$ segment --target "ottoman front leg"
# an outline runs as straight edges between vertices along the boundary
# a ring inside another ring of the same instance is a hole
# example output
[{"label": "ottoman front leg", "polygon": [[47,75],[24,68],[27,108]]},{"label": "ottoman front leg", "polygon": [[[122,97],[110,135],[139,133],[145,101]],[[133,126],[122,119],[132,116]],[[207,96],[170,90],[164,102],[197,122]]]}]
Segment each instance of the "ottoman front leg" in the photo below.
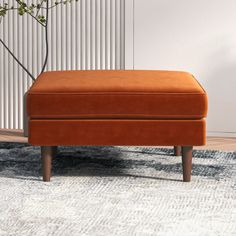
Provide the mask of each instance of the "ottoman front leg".
[{"label": "ottoman front leg", "polygon": [[56,155],[57,149],[57,147],[55,146],[42,146],[41,149],[42,164],[43,168],[43,181],[48,182],[50,181],[51,174],[52,158],[52,157]]},{"label": "ottoman front leg", "polygon": [[192,163],[192,154],[193,146],[183,146],[182,149],[182,159],[183,175],[183,181],[186,182],[190,182],[191,180]]}]

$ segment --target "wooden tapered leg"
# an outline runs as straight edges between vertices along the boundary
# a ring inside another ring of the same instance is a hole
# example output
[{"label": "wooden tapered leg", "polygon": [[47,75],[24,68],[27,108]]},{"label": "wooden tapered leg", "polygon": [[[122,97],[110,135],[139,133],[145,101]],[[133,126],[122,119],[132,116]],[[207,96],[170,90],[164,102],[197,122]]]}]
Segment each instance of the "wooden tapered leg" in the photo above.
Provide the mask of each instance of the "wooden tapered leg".
[{"label": "wooden tapered leg", "polygon": [[48,182],[50,181],[51,173],[52,158],[54,154],[55,156],[55,149],[56,151],[55,147],[49,146],[42,146],[41,149],[42,162],[43,168],[43,181]]},{"label": "wooden tapered leg", "polygon": [[181,156],[181,146],[174,146],[174,155],[177,156]]},{"label": "wooden tapered leg", "polygon": [[191,180],[192,163],[192,154],[193,146],[183,146],[182,149],[182,159],[183,175],[183,181],[186,182],[190,182]]}]

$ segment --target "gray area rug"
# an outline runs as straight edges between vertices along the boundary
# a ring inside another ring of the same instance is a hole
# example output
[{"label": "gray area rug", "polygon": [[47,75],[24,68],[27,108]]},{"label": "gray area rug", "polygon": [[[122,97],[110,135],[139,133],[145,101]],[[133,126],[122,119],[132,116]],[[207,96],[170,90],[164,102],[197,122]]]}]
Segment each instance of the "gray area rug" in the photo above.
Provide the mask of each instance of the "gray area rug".
[{"label": "gray area rug", "polygon": [[42,182],[40,152],[40,148],[18,143],[0,143],[0,235],[35,235],[39,236],[52,235],[103,235],[107,236],[114,235],[180,235],[199,235],[203,236],[214,235],[236,235],[236,153],[232,152],[204,151],[194,151],[192,183],[182,183],[181,157],[174,157],[171,149],[146,148],[138,147],[61,147],[59,155],[53,160],[53,173],[52,182],[48,183]]}]

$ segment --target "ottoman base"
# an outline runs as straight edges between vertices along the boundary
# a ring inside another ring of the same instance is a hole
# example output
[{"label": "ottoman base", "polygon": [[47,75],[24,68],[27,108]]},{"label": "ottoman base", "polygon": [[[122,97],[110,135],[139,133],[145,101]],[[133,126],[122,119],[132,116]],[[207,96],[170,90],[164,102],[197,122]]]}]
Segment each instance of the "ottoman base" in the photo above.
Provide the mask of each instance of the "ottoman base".
[{"label": "ottoman base", "polygon": [[198,146],[205,145],[206,139],[205,134],[206,130],[205,125],[205,119],[193,120],[172,120],[132,119],[63,119],[31,119],[29,122],[29,143],[33,145],[42,146],[90,146],[88,145],[95,146]]},{"label": "ottoman base", "polygon": [[52,119],[47,120],[45,119],[31,119],[29,122],[29,144],[41,146],[42,159],[43,165],[43,181],[50,181],[51,173],[51,162],[53,157],[56,154],[57,146],[67,145],[68,146],[111,146],[109,145],[118,146],[174,146],[174,154],[178,156],[182,155],[183,179],[184,182],[188,182],[191,180],[192,158],[192,152],[193,146],[205,145],[205,119],[193,120],[151,120],[111,119],[60,119],[56,120]]}]

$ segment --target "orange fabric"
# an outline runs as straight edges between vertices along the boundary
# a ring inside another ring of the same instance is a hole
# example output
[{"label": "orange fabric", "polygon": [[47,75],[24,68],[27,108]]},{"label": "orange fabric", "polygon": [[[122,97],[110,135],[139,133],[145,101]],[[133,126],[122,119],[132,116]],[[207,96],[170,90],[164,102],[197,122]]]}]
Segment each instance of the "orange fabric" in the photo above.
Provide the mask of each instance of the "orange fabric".
[{"label": "orange fabric", "polygon": [[207,111],[207,97],[205,92],[191,74],[185,72],[163,71],[110,71],[71,71],[49,72],[43,73],[36,81],[29,91],[27,98],[27,106],[28,116],[35,119],[40,118],[95,118],[104,119],[108,118],[131,119],[198,119],[206,117]]},{"label": "orange fabric", "polygon": [[206,136],[205,134],[206,130],[205,119],[197,120],[137,120],[121,120],[123,119],[117,120],[105,120],[101,119],[97,120],[94,119],[90,120],[83,119],[79,120],[56,120],[52,119],[48,120],[40,120],[34,119],[29,121],[29,143],[33,145],[49,146],[66,145],[143,145],[147,146],[156,145],[170,145],[193,146],[204,145],[206,141]]}]

